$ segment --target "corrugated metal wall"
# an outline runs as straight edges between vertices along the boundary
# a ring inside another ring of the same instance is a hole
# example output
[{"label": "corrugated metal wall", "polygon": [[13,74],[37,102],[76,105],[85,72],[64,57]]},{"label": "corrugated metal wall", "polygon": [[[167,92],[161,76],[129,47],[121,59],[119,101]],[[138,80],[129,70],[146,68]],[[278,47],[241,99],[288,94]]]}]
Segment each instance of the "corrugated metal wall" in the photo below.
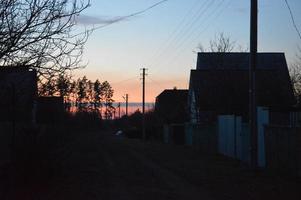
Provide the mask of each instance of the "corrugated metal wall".
[{"label": "corrugated metal wall", "polygon": [[[242,123],[242,117],[233,115],[222,115],[218,117],[218,149],[221,154],[246,162],[250,162],[250,128],[248,124]],[[258,107],[258,163],[259,167],[265,167],[265,147],[264,128],[269,122],[269,114],[268,109],[262,107]]]}]

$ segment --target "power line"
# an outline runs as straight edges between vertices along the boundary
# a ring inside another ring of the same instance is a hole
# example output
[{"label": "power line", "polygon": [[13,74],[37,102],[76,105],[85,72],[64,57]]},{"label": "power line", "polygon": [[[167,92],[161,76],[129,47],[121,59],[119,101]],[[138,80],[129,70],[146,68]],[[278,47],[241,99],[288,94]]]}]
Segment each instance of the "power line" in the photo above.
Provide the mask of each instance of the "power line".
[{"label": "power line", "polygon": [[300,31],[297,26],[296,24],[294,15],[290,6],[288,2],[288,0],[284,0],[289,11],[292,22],[293,25],[301,41],[301,35]]},{"label": "power line", "polygon": [[148,78],[148,79],[155,84],[158,88],[159,89],[165,88],[164,87],[164,86],[151,78],[150,77],[149,75]]},{"label": "power line", "polygon": [[[208,20],[209,24],[208,22],[207,26],[203,27],[203,29],[199,29],[199,31],[195,36],[194,38],[193,36],[192,42],[194,41],[203,33],[218,19],[229,6],[232,2],[232,0],[229,0],[227,4],[224,4],[224,7],[221,7],[225,1],[226,0],[222,0],[224,1],[220,4],[216,10],[218,12],[212,13],[213,14],[206,19],[210,19],[208,18],[212,19],[210,18],[213,17],[212,20],[213,21],[211,24],[209,20]],[[221,8],[220,9],[220,10],[217,9]]]},{"label": "power line", "polygon": [[138,76],[136,76],[134,77],[122,80],[117,82],[111,83],[111,85],[116,85],[126,82],[136,79],[138,79]]},{"label": "power line", "polygon": [[[151,57],[151,61],[161,56],[162,52],[163,52],[169,47],[173,40],[176,40],[179,35],[179,34],[183,32],[186,25],[184,24],[189,15],[191,14],[193,10],[200,1],[198,0],[196,0],[192,6],[186,14],[182,19],[181,21],[172,32],[168,37],[166,41],[155,51],[156,53]],[[209,1],[204,1],[200,8],[201,8]],[[199,12],[199,8],[198,11],[195,15]]]},{"label": "power line", "polygon": [[[157,88],[161,90],[167,89],[166,88],[166,86],[165,86],[157,81],[156,81],[148,76],[148,77],[147,81],[148,80],[153,83],[154,83]],[[176,84],[174,85],[175,87],[177,83],[178,85],[178,81],[182,80],[180,79],[169,79],[167,80],[169,84],[174,83]],[[187,87],[185,88],[188,88],[187,83],[186,85]]]},{"label": "power line", "polygon": [[163,0],[161,1],[160,1],[148,7],[147,8],[137,12],[133,13],[129,15],[123,16],[116,19],[111,22],[108,23],[100,26],[94,27],[92,30],[102,29],[103,28],[116,23],[122,21],[136,16],[144,13],[164,3],[170,0]]},{"label": "power line", "polygon": [[[189,40],[198,29],[199,31],[199,26],[195,26],[197,27],[193,27],[195,28],[193,29],[188,33],[186,38],[179,44],[181,45],[179,45],[174,49],[179,50],[184,44],[185,46],[185,42]],[[213,14],[219,13],[218,14],[222,12],[219,12],[218,13],[219,10],[222,5],[224,4],[225,0],[222,0],[211,13],[208,14],[204,21],[204,25],[205,24],[205,20],[210,21],[207,19],[209,19],[213,16],[215,15]],[[208,24],[211,25],[211,23]]]},{"label": "power line", "polygon": [[186,34],[185,40],[181,41],[181,42],[175,49],[175,55],[173,58],[166,61],[166,59],[164,63],[169,64],[171,64],[180,56],[182,47],[184,46],[186,41],[187,41],[194,35],[197,36],[193,38],[193,40],[197,39],[200,35],[202,33],[206,31],[213,23],[210,23],[210,19],[214,20],[217,19],[230,4],[231,2],[231,0],[229,0],[227,4],[225,4],[225,1],[227,0],[221,0],[214,10],[206,15],[206,19],[205,17],[202,21],[204,25],[206,23],[205,20],[208,22],[207,26],[201,28],[204,28],[195,35],[194,33],[196,33],[197,30],[200,30],[199,26],[193,28],[195,29],[190,30],[188,35]]},{"label": "power line", "polygon": [[158,6],[170,0],[162,0],[150,6],[145,9],[142,10],[125,16],[119,17],[113,20],[110,20],[112,21],[105,24],[91,28],[92,29],[87,29],[84,31],[78,33],[72,36],[73,37],[77,37],[82,35],[91,34],[93,31],[101,29],[109,26],[124,20],[134,17],[138,15],[140,15]]},{"label": "power line", "polygon": [[[198,8],[197,12],[193,15],[192,20],[189,21],[176,36],[173,40],[172,39],[164,50],[157,58],[158,58],[155,63],[154,61],[151,65],[154,65],[158,63],[158,61],[161,57],[167,50],[172,44],[176,44],[182,41],[187,35],[193,28],[197,22],[201,20],[204,15],[210,8],[214,3],[216,1],[214,0],[210,1],[206,1]],[[210,2],[207,4],[205,3]]]},{"label": "power line", "polygon": [[[223,12],[230,4],[231,2],[231,0],[227,3],[229,4],[224,4],[225,2],[225,0],[223,0],[216,8],[206,19],[212,19],[212,21],[215,21]],[[194,29],[191,33],[186,39],[186,41],[190,40],[191,37],[195,35],[191,41],[192,42],[193,42],[203,33],[214,23],[209,23],[211,22],[208,20],[206,21],[210,22],[206,25],[208,26],[203,27],[203,29]],[[176,51],[178,52],[173,58],[169,60],[168,65],[174,63],[176,59],[180,57],[182,48],[184,47],[185,43],[185,41],[183,41],[178,47],[177,45]],[[197,34],[193,34],[198,30],[200,30]],[[221,6],[224,5],[224,7]],[[191,42],[190,44],[192,44]]]},{"label": "power line", "polygon": [[[181,39],[185,39],[181,41],[184,42],[186,38],[191,36],[191,32],[192,33],[200,26],[194,26],[198,24],[195,24],[200,21],[200,22],[204,21],[201,19],[207,19],[207,16],[206,18],[202,18],[210,8],[212,6],[213,6],[215,1],[210,1],[210,4],[208,5],[207,6],[203,12],[200,12],[196,19],[193,21],[192,22],[189,27],[187,31],[183,36]],[[218,7],[215,9],[214,9],[212,13],[216,11]],[[219,5],[224,1],[225,0],[222,0],[222,1]],[[210,13],[209,14],[210,16]]]}]

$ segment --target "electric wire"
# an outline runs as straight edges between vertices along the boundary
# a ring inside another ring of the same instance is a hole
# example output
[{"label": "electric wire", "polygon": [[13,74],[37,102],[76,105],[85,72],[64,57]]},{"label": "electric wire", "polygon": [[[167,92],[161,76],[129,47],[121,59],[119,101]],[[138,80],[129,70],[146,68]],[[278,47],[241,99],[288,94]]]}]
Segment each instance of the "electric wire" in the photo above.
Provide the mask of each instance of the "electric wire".
[{"label": "electric wire", "polygon": [[133,77],[116,82],[110,84],[113,85],[119,85],[119,84],[127,82],[135,79],[137,80],[140,78],[137,76],[135,76]]},{"label": "electric wire", "polygon": [[[173,41],[177,39],[180,33],[181,34],[184,30],[185,32],[185,27],[187,24],[187,20],[190,14],[194,12],[192,11],[197,7],[198,9],[197,4],[201,1],[197,0],[193,3],[193,5],[192,6],[186,14],[182,19],[181,21],[171,33],[168,37],[166,41],[156,50],[154,54],[151,58],[149,62],[150,63],[155,59],[161,56],[162,52],[164,52],[173,42]],[[209,1],[204,1],[202,5],[198,8],[201,8]],[[198,13],[197,11],[195,15],[199,14]],[[190,19],[189,21],[191,21]],[[198,10],[199,12],[199,9]],[[186,25],[185,23],[186,22]]]},{"label": "electric wire", "polygon": [[295,18],[289,3],[288,4],[288,0],[284,0],[289,11],[291,19],[293,26],[297,33],[301,41],[301,34],[299,29],[296,23]]},{"label": "electric wire", "polygon": [[[221,0],[216,6],[214,10],[213,8],[213,11],[207,14],[206,18],[203,18],[205,19],[201,21],[203,25],[204,24],[205,24],[207,20],[208,23],[206,27],[201,26],[193,27],[195,28],[191,30],[190,29],[188,36],[186,33],[186,36],[184,40],[182,40],[180,44],[175,48],[177,50],[173,51],[177,54],[172,58],[174,59],[167,59],[162,63],[170,64],[171,62],[175,62],[179,57],[180,51],[178,51],[182,49],[183,45],[185,45],[187,40],[188,40],[193,36],[195,35],[194,39],[195,40],[213,24],[210,20],[212,19],[216,20],[230,4],[231,2],[231,0],[228,1],[228,4],[225,4],[225,0]],[[200,32],[196,33],[198,34],[196,36],[195,34],[197,30],[200,30],[200,27],[203,28]],[[154,74],[157,73],[156,71]],[[224,7],[221,6],[225,5],[224,6]]]},{"label": "electric wire", "polygon": [[133,13],[129,15],[123,16],[116,19],[111,22],[108,23],[100,26],[94,27],[93,30],[101,29],[108,26],[124,20],[134,17],[138,15],[140,15],[160,5],[170,0],[163,0],[161,1],[160,1],[148,7],[147,8],[137,12]]},{"label": "electric wire", "polygon": [[73,37],[77,37],[83,35],[90,35],[93,31],[97,30],[102,29],[104,28],[125,20],[142,14],[149,11],[150,10],[170,0],[162,0],[140,11],[124,16],[119,17],[115,19],[110,22],[107,23],[99,26],[94,26],[91,28],[86,28],[86,30],[78,33],[74,35],[71,36]]},{"label": "electric wire", "polygon": [[[199,28],[199,26],[192,26],[196,23],[194,21],[192,25],[183,36],[177,45],[174,49],[176,49],[172,52],[176,54],[180,48],[184,45],[185,45],[186,40],[191,37],[191,36],[195,31],[195,30]],[[205,12],[201,13],[202,15],[200,15],[199,21],[202,22],[203,25],[203,21],[208,20],[209,17],[210,19],[210,14],[211,16],[213,12],[214,14],[218,8],[224,1],[225,0],[222,0],[213,11],[208,13],[208,15],[206,12],[210,9],[211,6],[214,6],[214,4],[209,4],[209,5],[205,10]],[[166,61],[162,63],[168,63],[169,60],[167,59],[164,60]],[[204,18],[200,18],[203,16],[204,16]],[[155,63],[157,64],[160,62]],[[206,13],[207,15],[204,15]]]},{"label": "electric wire", "polygon": [[[170,41],[166,48],[165,48],[163,52],[161,52],[160,56],[157,57],[157,60],[156,60],[149,65],[152,66],[153,66],[158,63],[158,61],[167,51],[172,45],[177,45],[177,43],[181,42],[184,37],[185,39],[185,37],[189,31],[191,31],[197,22],[201,20],[204,15],[210,8],[210,7],[214,5],[215,1],[216,0],[211,0],[213,1],[206,1],[198,8],[197,12],[193,15],[192,20],[190,20],[182,30],[174,39]],[[210,2],[207,4],[205,3]]]},{"label": "electric wire", "polygon": [[[231,1],[232,0],[229,0],[228,4],[222,4],[226,1],[223,0],[221,4],[218,7],[207,19],[212,19],[212,21],[214,21],[222,15],[224,10],[230,5]],[[194,34],[195,38],[194,36],[188,46],[190,46],[192,45],[192,42],[196,41],[198,37],[206,31],[213,23],[208,20],[208,24],[205,26],[200,28],[203,28],[201,29],[197,29],[200,31],[196,33],[198,34]],[[167,64],[167,66],[172,64],[178,59],[179,59],[182,52],[182,50],[185,46],[185,42],[183,42],[180,46],[179,45],[177,49],[177,53],[172,59],[171,58]],[[191,35],[192,37],[193,35],[192,33],[187,39],[187,41],[191,39]],[[224,5],[224,7],[220,7],[223,5]]]},{"label": "electric wire", "polygon": [[154,83],[157,87],[157,88],[161,90],[163,87],[164,89],[164,86],[151,78],[148,76],[147,79]]}]

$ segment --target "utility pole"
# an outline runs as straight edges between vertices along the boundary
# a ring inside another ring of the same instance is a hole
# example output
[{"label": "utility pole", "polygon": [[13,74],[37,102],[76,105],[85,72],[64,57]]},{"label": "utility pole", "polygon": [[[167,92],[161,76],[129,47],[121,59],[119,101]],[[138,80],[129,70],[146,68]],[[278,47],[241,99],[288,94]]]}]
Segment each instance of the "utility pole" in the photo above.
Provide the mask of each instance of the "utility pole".
[{"label": "utility pole", "polygon": [[121,118],[121,114],[120,109],[121,105],[119,101],[118,106],[118,114],[119,120]]},{"label": "utility pole", "polygon": [[258,132],[257,127],[257,109],[256,86],[256,76],[257,56],[258,34],[258,0],[251,0],[251,7],[250,14],[251,12],[250,23],[251,21],[250,30],[250,47],[249,80],[249,120],[251,129],[250,133],[251,149],[251,165],[253,168],[257,168],[258,158],[258,140],[257,142],[258,137],[257,132]]},{"label": "utility pole", "polygon": [[145,80],[146,72],[145,74],[146,68],[142,68],[142,134],[143,140],[146,140],[146,134],[145,119]]},{"label": "utility pole", "polygon": [[122,97],[125,99],[126,103],[126,116],[128,116],[128,99],[129,95],[127,93],[126,95]]},{"label": "utility pole", "polygon": [[[15,147],[16,131],[16,87],[14,83],[13,82],[11,86],[12,88],[12,100],[11,104],[12,110],[12,129],[11,148],[12,156],[15,156],[14,154],[15,152]],[[12,159],[16,159],[13,157],[12,157]]]}]

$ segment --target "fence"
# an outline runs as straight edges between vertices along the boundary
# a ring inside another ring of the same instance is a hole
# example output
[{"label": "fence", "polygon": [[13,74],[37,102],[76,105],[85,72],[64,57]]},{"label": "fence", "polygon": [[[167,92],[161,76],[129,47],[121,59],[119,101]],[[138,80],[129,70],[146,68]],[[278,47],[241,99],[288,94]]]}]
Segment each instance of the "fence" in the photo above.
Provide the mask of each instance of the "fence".
[{"label": "fence", "polygon": [[267,168],[275,170],[278,172],[282,172],[287,173],[301,177],[301,127],[276,126],[265,126],[265,138],[266,156]]},{"label": "fence", "polygon": [[[242,117],[233,115],[222,115],[218,117],[218,152],[224,155],[246,162],[250,162],[250,128],[248,123],[242,123]],[[262,107],[258,107],[258,115],[257,119],[258,129],[258,163],[260,167],[265,167],[265,148],[264,127],[269,121],[269,117],[268,110]]]},{"label": "fence", "polygon": [[217,151],[217,128],[216,124],[210,125],[203,125],[191,123],[184,123],[182,124],[176,124],[164,125],[163,130],[163,139],[164,143],[183,145],[187,145],[195,147],[203,151],[205,151],[211,153],[216,153]]},{"label": "fence", "polygon": [[270,123],[271,125],[284,126],[293,126],[291,127],[301,126],[301,112],[300,108],[270,108],[269,115],[270,113]]},{"label": "fence", "polygon": [[248,124],[246,124],[242,123],[242,119],[240,116],[228,115],[218,116],[218,152],[224,155],[237,159],[247,162],[251,161],[250,160],[250,133]]},{"label": "fence", "polygon": [[164,125],[163,129],[164,139],[163,137],[164,143],[176,144],[181,145],[185,144],[185,124],[171,124],[169,125]]},{"label": "fence", "polygon": [[186,123],[185,126],[185,144],[193,146],[203,151],[210,153],[217,153],[217,128],[216,124],[206,125],[197,124],[191,123]]}]

